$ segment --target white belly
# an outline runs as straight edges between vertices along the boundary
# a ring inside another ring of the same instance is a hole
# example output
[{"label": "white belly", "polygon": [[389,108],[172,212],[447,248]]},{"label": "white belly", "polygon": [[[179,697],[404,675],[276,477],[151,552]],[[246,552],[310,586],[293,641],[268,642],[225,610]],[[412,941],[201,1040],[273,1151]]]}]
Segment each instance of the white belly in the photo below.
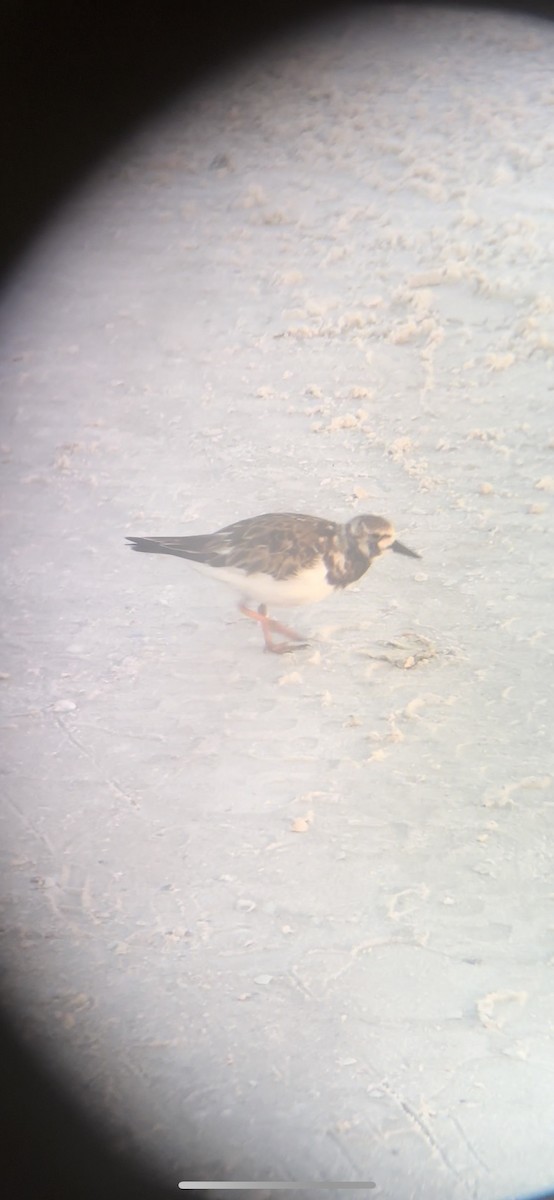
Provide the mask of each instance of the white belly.
[{"label": "white belly", "polygon": [[332,594],[334,589],[327,581],[325,563],[318,563],[312,568],[287,580],[276,580],[266,574],[247,574],[235,568],[214,568],[189,560],[194,567],[203,574],[227,584],[239,593],[244,600],[270,606],[298,606],[317,602]]}]

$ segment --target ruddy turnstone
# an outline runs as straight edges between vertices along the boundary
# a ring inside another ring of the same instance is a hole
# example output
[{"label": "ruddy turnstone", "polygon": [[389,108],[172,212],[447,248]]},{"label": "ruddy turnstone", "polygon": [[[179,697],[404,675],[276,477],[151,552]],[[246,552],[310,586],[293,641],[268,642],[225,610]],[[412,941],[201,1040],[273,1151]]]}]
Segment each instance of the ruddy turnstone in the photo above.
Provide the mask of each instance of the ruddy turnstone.
[{"label": "ruddy turnstone", "polygon": [[[189,560],[198,570],[229,585],[241,593],[240,613],[261,623],[266,649],[275,653],[285,653],[306,640],[291,629],[268,616],[267,606],[297,606],[319,601],[334,592],[342,590],[362,577],[374,561],[387,550],[415,558],[422,557],[396,540],[393,525],[383,517],[372,515],[359,515],[344,524],[309,515],[292,513],[271,513],[239,521],[211,534],[177,537],[143,537],[127,539],[135,551],[173,555]],[[271,633],[280,634],[286,641],[274,643]]]}]

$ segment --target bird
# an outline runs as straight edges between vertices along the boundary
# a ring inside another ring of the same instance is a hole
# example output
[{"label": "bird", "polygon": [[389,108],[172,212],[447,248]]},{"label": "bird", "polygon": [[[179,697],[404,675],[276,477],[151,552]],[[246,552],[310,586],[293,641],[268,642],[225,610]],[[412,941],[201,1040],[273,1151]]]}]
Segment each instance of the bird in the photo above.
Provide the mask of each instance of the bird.
[{"label": "bird", "polygon": [[[307,644],[307,639],[267,614],[269,606],[293,607],[320,601],[335,592],[341,591],[361,578],[376,560],[387,550],[416,559],[422,556],[397,541],[392,523],[382,516],[358,514],[344,524],[308,514],[284,512],[263,514],[237,521],[213,533],[172,537],[127,537],[130,548],[138,552],[171,555],[186,559],[198,570],[227,584],[240,593],[239,611],[261,625],[266,651],[282,654]],[[272,635],[277,635],[284,640],[275,641]]]}]

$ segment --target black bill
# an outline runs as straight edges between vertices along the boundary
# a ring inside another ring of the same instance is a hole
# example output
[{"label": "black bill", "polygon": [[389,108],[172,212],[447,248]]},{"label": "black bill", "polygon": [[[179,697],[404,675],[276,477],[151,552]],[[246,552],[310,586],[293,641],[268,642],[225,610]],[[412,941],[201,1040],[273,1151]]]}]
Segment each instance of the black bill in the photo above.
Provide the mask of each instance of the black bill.
[{"label": "black bill", "polygon": [[390,547],[394,552],[410,557],[421,559],[422,556],[416,552],[408,548],[404,545],[398,541],[394,541]]}]

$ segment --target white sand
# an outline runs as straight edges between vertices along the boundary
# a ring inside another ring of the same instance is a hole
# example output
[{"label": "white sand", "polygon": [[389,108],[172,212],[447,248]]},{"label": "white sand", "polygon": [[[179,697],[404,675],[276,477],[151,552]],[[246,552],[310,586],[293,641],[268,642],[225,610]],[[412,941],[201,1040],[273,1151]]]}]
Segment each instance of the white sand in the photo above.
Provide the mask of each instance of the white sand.
[{"label": "white sand", "polygon": [[[552,609],[554,586],[554,29],[534,19],[397,9],[373,20],[350,14],[205,88],[119,152],[34,251],[6,300],[3,345],[4,675],[8,907],[3,955],[13,996],[29,1028],[111,1114],[123,1145],[139,1144],[157,1156],[173,1188],[195,1149],[199,1177],[372,1180],[386,1200],[494,1200],[554,1185]],[[424,554],[422,564],[389,555],[351,592],[292,616],[314,644],[285,660],[264,655],[259,630],[236,615],[231,595],[176,561],[130,554],[124,536],[204,532],[257,512],[291,509],[342,519],[371,510],[395,520],[400,538]]]}]

